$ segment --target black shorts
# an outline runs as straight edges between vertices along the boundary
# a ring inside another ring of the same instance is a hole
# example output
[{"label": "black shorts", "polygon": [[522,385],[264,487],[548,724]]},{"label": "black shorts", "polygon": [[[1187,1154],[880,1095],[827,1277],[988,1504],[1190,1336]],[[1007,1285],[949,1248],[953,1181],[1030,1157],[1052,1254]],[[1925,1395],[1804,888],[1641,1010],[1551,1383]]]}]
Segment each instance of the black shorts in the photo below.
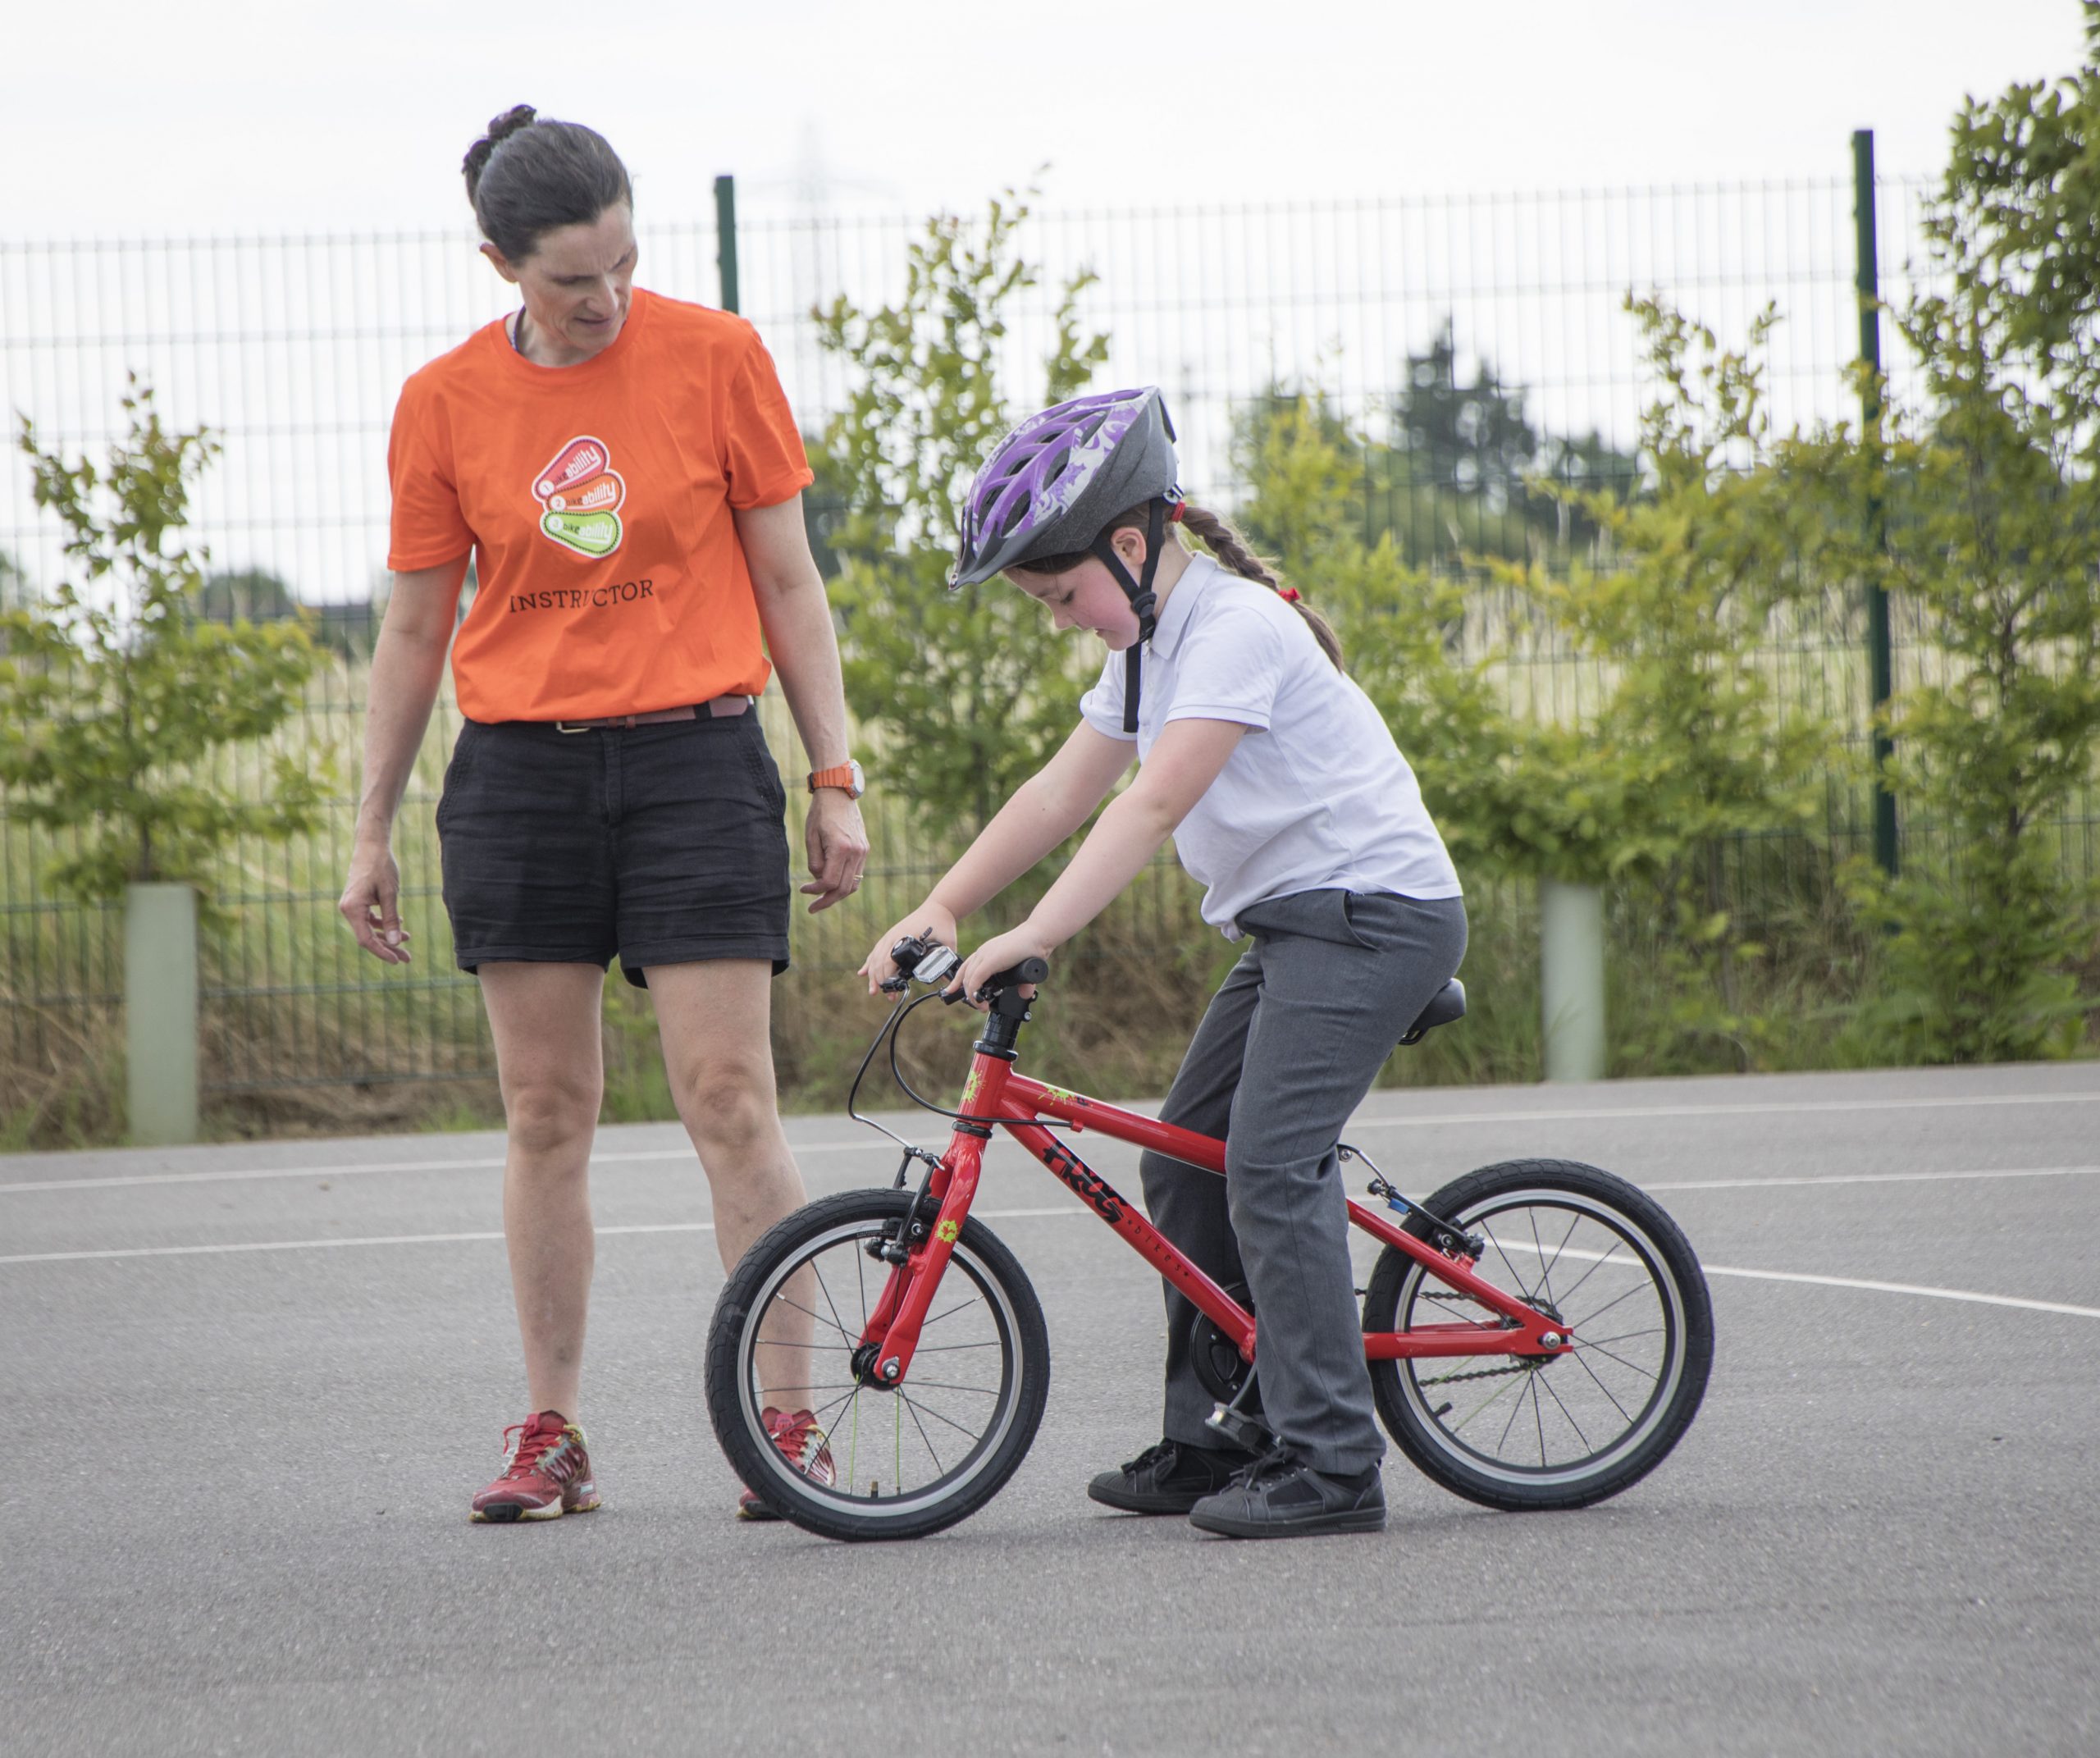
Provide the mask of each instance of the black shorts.
[{"label": "black shorts", "polygon": [[605,967],[617,953],[628,983],[644,987],[646,966],[720,959],[768,959],[776,975],[788,968],[789,874],[783,786],[755,713],[564,733],[543,723],[464,724],[447,771],[437,814],[445,899],[459,966],[471,972],[485,962],[578,962]]}]

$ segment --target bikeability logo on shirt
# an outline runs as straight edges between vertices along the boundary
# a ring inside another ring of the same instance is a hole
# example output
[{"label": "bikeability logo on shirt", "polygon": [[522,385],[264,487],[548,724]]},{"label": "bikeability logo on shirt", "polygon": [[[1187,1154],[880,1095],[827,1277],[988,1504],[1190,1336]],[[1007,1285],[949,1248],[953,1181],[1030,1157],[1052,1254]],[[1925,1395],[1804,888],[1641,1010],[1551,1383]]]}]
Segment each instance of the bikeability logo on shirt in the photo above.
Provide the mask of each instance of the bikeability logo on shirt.
[{"label": "bikeability logo on shirt", "polygon": [[617,513],[624,499],[624,480],[610,468],[610,450],[601,439],[582,435],[568,441],[547,465],[536,475],[531,491],[541,506],[540,529],[545,537],[565,549],[589,559],[602,558],[619,548],[623,528]]}]

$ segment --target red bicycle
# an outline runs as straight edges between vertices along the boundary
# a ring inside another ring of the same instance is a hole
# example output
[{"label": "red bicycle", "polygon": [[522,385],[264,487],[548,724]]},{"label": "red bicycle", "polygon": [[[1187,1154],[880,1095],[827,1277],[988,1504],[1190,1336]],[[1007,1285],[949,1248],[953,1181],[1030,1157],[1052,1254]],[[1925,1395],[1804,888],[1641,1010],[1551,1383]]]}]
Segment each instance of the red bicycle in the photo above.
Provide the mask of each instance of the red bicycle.
[{"label": "red bicycle", "polygon": [[[1034,959],[987,984],[988,1016],[944,1154],[892,1137],[904,1151],[894,1187],[836,1194],[799,1209],[757,1241],[729,1277],[711,1323],[705,1377],[717,1437],[744,1483],[778,1514],[811,1532],[843,1541],[920,1537],[955,1523],[984,1505],[1017,1468],[1038,1431],[1048,1391],[1050,1345],[1039,1302],[1015,1256],[970,1211],[991,1130],[1001,1128],[1036,1157],[1199,1309],[1193,1354],[1201,1381],[1219,1402],[1210,1423],[1227,1443],[1259,1451],[1271,1438],[1260,1422],[1255,1317],[1186,1258],[1055,1133],[1095,1131],[1223,1175],[1225,1143],[1027,1077],[1016,1066],[1019,1032],[1029,1014],[1021,989],[1048,976]],[[1595,1167],[1554,1158],[1500,1162],[1464,1175],[1422,1203],[1404,1197],[1356,1148],[1339,1152],[1371,1167],[1373,1205],[1350,1199],[1349,1219],[1384,1245],[1363,1294],[1366,1351],[1379,1416],[1406,1457],[1458,1495],[1509,1510],[1578,1507],[1616,1494],[1650,1473],[1682,1438],[1702,1400],[1714,1350],[1710,1299],[1696,1254],[1666,1212],[1633,1185]],[[933,993],[908,998],[909,983],[943,984],[958,964],[952,949],[906,939],[892,949],[901,999],[871,1045],[848,1100],[851,1116],[891,1135],[853,1108],[861,1079],[886,1038],[897,1084],[922,1106],[896,1066],[895,1032]],[[822,1484],[797,1469],[774,1445],[764,1419],[768,1405],[810,1408],[829,1440],[836,1481]],[[1454,979],[1400,1042],[1463,1016],[1464,990]]]}]

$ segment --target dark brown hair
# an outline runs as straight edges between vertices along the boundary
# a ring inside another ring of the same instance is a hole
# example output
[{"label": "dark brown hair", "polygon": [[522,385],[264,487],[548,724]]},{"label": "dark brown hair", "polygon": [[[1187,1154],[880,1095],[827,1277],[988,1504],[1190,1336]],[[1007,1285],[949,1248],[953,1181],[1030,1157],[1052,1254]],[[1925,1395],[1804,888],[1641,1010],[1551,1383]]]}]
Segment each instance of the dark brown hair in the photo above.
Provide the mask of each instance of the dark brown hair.
[{"label": "dark brown hair", "polygon": [[[1283,594],[1286,590],[1270,564],[1250,550],[1239,533],[1221,517],[1192,504],[1183,503],[1180,523],[1194,534],[1228,571]],[[1331,625],[1291,590],[1286,599],[1304,619],[1321,648],[1338,671],[1344,668],[1340,644]],[[1092,558],[1092,550],[1078,550],[1016,564],[1015,571],[1052,576],[1070,571]],[[1148,501],[1115,518],[1103,530],[1110,533],[1127,528],[1146,532],[1152,503]]]},{"label": "dark brown hair", "polygon": [[470,148],[462,164],[467,190],[483,235],[514,264],[529,258],[546,232],[568,225],[592,223],[612,205],[632,202],[629,173],[605,138],[582,125],[536,118],[532,106],[518,105],[490,121],[487,132]]}]

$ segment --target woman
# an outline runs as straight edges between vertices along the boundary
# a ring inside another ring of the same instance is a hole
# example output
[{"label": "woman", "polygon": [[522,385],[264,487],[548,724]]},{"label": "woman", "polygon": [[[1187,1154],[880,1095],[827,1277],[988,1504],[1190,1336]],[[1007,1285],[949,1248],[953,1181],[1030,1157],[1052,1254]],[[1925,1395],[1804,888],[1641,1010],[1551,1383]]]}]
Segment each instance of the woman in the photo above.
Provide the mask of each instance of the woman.
[{"label": "woman", "polygon": [[[600,988],[612,956],[654,999],[672,1092],[708,1177],[724,1265],[805,1196],[778,1118],[769,1041],[769,979],[788,966],[788,877],[782,783],[751,707],[773,664],[812,763],[807,843],[812,911],[826,908],[857,888],[866,855],[830,610],[806,540],[799,493],[813,478],[769,356],[748,323],[636,288],[631,186],[623,165],[600,135],[518,107],[494,121],[463,167],[488,258],[523,305],[413,375],[402,392],[390,441],[394,586],[372,666],[362,804],[342,911],[362,947],[390,965],[409,961],[390,830],[431,712],[449,642],[463,726],[438,811],[446,901],[459,966],[478,975],[492,1030],[509,1134],[503,1209],[532,1413],[512,1429],[504,1473],[472,1499],[477,1521],[544,1520],[599,1505],[580,1417],[579,1381],[594,1250],[587,1169],[601,1094]],[[471,554],[480,586],[454,642],[456,602]],[[814,1470],[823,1439],[799,1431],[782,1443]]]}]

